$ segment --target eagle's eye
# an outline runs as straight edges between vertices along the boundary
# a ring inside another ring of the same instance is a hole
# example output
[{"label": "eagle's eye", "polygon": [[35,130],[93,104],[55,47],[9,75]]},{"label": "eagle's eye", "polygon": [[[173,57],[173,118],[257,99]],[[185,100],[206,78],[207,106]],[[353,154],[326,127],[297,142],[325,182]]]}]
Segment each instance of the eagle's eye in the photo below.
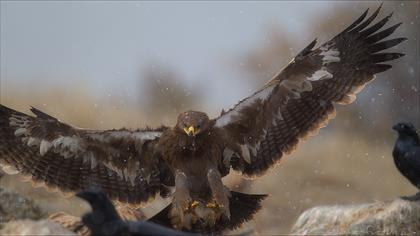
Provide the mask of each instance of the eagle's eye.
[{"label": "eagle's eye", "polygon": [[197,127],[198,129],[202,126],[198,125],[197,125],[196,129]]}]

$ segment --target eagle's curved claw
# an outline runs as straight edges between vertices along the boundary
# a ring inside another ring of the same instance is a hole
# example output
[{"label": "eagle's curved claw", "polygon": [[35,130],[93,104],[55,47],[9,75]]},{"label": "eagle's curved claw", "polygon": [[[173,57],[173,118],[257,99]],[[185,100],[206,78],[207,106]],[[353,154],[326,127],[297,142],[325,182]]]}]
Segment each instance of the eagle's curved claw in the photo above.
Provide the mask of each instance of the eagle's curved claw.
[{"label": "eagle's curved claw", "polygon": [[192,201],[190,205],[188,210],[191,209],[192,209],[196,208],[199,204],[199,202],[195,200],[193,201]]},{"label": "eagle's curved claw", "polygon": [[211,208],[217,208],[218,206],[216,203],[210,202],[206,204],[206,207]]}]

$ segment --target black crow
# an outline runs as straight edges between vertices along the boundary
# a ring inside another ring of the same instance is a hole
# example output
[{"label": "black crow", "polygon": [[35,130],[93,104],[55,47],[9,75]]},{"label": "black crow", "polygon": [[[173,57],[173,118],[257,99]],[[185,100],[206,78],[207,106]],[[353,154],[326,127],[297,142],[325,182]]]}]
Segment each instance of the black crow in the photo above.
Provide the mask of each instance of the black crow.
[{"label": "black crow", "polygon": [[[415,128],[411,123],[405,122],[396,124],[392,128],[398,132],[398,138],[396,141],[393,151],[393,155],[395,164],[399,171],[403,175],[415,186],[420,190],[420,140]],[[404,199],[413,200],[420,199],[420,191],[415,196],[411,197],[404,197]]]},{"label": "black crow", "polygon": [[151,222],[143,221],[125,221],[119,216],[112,203],[103,191],[97,188],[91,188],[91,189],[80,192],[75,195],[87,201],[91,206],[93,212],[85,214],[82,218],[82,222],[90,229],[92,236],[144,236],[155,235],[180,236],[193,235],[182,232],[179,232],[159,225]]}]

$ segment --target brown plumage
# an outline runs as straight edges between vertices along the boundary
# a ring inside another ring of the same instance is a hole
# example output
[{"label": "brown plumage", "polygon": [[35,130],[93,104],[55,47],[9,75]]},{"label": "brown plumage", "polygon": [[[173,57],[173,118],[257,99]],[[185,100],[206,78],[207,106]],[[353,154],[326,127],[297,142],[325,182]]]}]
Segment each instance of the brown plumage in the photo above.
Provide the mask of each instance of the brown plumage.
[{"label": "brown plumage", "polygon": [[66,191],[77,191],[92,186],[99,186],[113,199],[132,204],[144,202],[160,193],[164,196],[171,196],[169,186],[175,186],[172,204],[150,220],[189,231],[210,232],[236,228],[243,222],[250,219],[259,208],[264,195],[246,195],[229,191],[223,184],[221,178],[229,173],[231,168],[247,176],[259,176],[280,160],[282,156],[294,150],[301,139],[316,132],[328,122],[335,114],[334,104],[348,104],[354,101],[356,93],[378,73],[388,70],[392,66],[382,63],[404,56],[399,53],[380,52],[401,43],[405,38],[385,40],[401,24],[379,31],[391,17],[390,15],[369,27],[378,14],[379,8],[366,20],[367,11],[351,25],[331,40],[314,49],[316,40],[309,44],[277,75],[259,90],[216,118],[211,120],[204,112],[189,111],[179,115],[177,125],[172,128],[165,127],[143,130],[117,130],[99,131],[79,129],[62,123],[56,119],[34,108],[35,118],[0,105],[0,161],[9,172],[12,167],[24,175],[30,175],[34,181],[43,182],[50,187],[57,187]]}]

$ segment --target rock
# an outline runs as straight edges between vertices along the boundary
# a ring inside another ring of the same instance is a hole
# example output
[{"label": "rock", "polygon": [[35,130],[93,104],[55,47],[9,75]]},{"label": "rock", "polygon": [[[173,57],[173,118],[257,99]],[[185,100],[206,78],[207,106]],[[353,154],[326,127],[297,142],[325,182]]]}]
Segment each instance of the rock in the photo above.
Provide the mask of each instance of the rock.
[{"label": "rock", "polygon": [[323,206],[315,207],[304,212],[298,219],[292,228],[291,234],[302,235],[326,234],[333,235],[343,234],[360,235],[420,235],[420,201],[408,201],[399,198],[388,202],[377,202],[369,204],[342,206]]},{"label": "rock", "polygon": [[0,222],[3,223],[13,220],[24,219],[31,219],[35,220],[40,219],[45,217],[46,215],[35,202],[27,198],[16,193],[10,192],[0,188]]},{"label": "rock", "polygon": [[330,234],[377,235],[383,235],[387,234],[400,235],[418,235],[420,232],[420,201],[408,201],[401,199],[387,202],[377,202],[369,204],[342,206],[325,206],[315,207],[304,212],[298,219],[292,229],[292,234],[304,235],[307,234]]},{"label": "rock", "polygon": [[73,235],[75,236],[76,234],[64,228],[60,225],[56,223],[46,220],[35,221],[31,220],[18,220],[16,221],[11,221],[5,224],[3,228],[0,232],[1,235],[64,235],[68,236]]}]

